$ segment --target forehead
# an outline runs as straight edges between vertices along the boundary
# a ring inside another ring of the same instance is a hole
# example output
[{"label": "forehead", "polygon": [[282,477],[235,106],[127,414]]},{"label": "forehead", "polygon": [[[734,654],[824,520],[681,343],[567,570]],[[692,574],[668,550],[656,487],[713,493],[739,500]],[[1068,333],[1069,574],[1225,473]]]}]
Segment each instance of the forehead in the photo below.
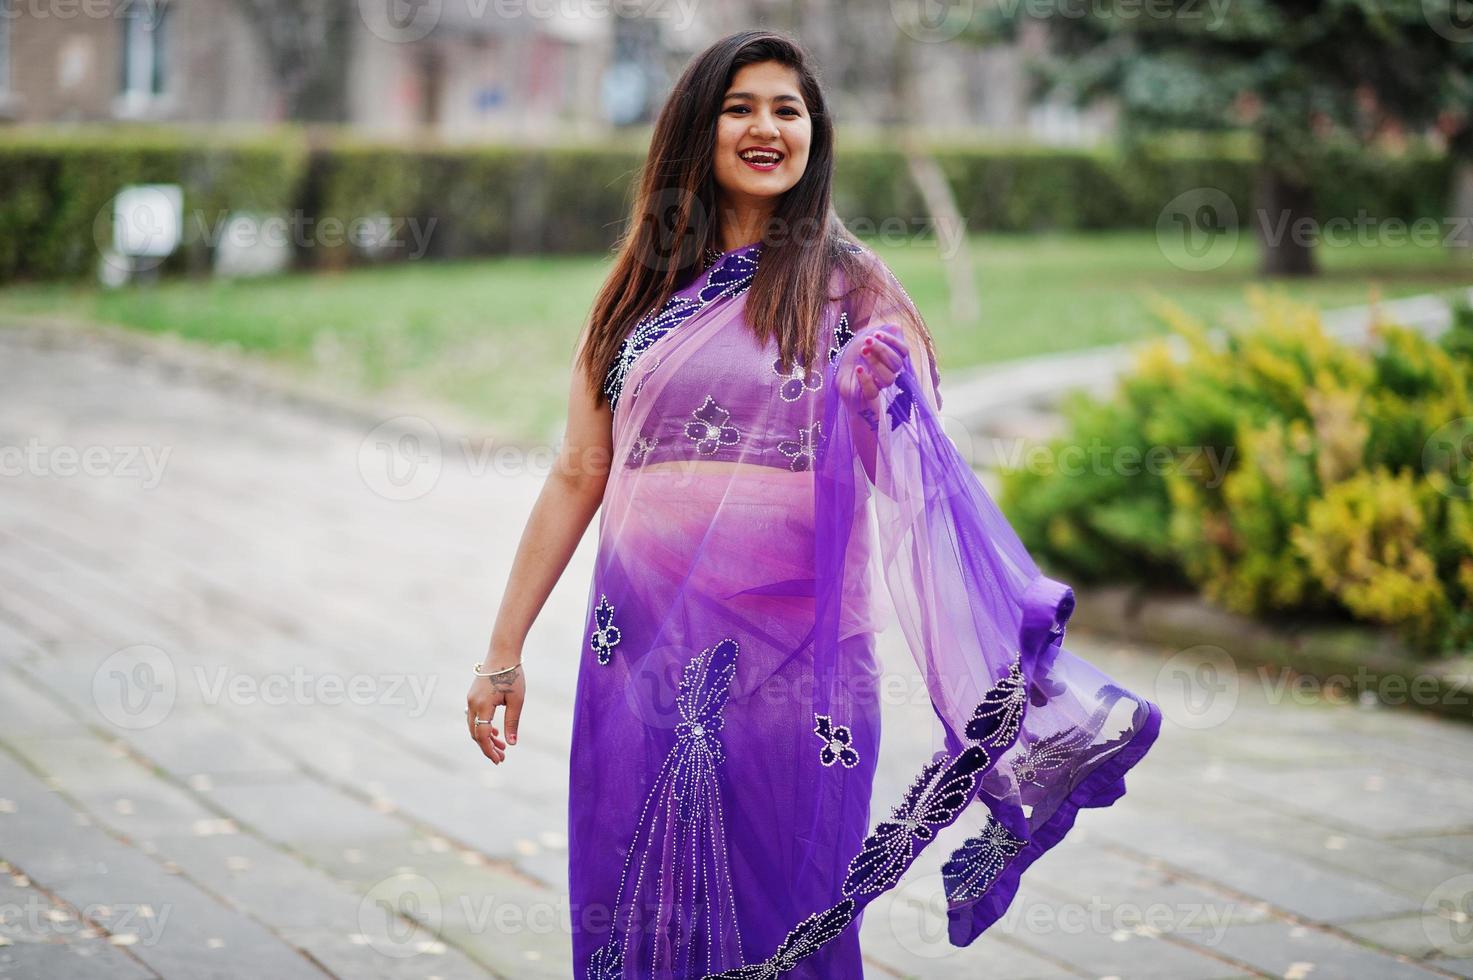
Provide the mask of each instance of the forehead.
[{"label": "forehead", "polygon": [[766,98],[782,95],[790,95],[802,101],[798,75],[795,69],[775,61],[768,61],[744,66],[736,72],[727,88],[728,95],[743,92]]}]

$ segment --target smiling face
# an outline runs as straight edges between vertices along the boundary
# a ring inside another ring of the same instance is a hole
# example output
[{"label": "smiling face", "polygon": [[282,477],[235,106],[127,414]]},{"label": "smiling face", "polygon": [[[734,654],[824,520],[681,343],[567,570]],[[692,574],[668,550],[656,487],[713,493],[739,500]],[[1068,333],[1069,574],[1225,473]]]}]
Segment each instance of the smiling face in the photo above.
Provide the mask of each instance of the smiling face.
[{"label": "smiling face", "polygon": [[797,184],[806,169],[812,133],[811,118],[800,91],[798,74],[794,69],[773,60],[744,66],[735,73],[724,97],[716,131],[714,175],[724,205],[771,210],[779,196]]}]

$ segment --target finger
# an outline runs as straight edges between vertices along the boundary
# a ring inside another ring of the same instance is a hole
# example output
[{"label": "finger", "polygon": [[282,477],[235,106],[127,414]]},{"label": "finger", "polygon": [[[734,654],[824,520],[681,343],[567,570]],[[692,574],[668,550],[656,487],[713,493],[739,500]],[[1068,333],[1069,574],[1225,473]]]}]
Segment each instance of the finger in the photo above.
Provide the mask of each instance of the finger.
[{"label": "finger", "polygon": [[882,389],[890,386],[895,380],[897,376],[897,372],[885,365],[876,363],[868,373],[872,376],[873,382],[877,388]]},{"label": "finger", "polygon": [[507,701],[504,719],[507,740],[509,744],[513,745],[517,744],[518,736],[518,730],[524,699],[517,694],[513,694]]},{"label": "finger", "polygon": [[872,400],[878,397],[879,392],[871,374],[861,365],[856,368],[857,378],[862,395],[865,400]]},{"label": "finger", "polygon": [[884,344],[904,357],[910,352],[908,343],[898,328],[888,328],[876,336],[876,342]]},{"label": "finger", "polygon": [[863,352],[873,368],[881,365],[898,374],[903,365],[903,360],[900,354],[884,343],[878,342],[865,348]]},{"label": "finger", "polygon": [[484,756],[494,763],[499,765],[504,759],[504,749],[498,747],[496,743],[489,738],[483,738],[477,742],[482,751]]},{"label": "finger", "polygon": [[466,713],[465,721],[467,729],[473,741],[477,739],[479,734],[477,727],[474,723],[474,719],[479,716],[477,707],[468,701],[468,705]]}]

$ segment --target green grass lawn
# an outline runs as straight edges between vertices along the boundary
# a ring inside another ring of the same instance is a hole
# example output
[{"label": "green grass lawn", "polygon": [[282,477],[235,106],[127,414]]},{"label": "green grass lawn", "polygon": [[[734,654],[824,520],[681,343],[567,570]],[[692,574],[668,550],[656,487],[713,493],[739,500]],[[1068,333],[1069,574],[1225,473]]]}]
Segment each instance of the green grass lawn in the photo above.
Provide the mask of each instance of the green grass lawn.
[{"label": "green grass lawn", "polygon": [[[168,281],[149,287],[112,291],[61,284],[15,286],[0,290],[0,320],[7,314],[49,314],[237,347],[348,390],[445,402],[463,410],[503,437],[531,440],[556,439],[565,407],[573,343],[607,266],[602,257],[517,258],[445,263],[412,263],[326,275],[293,275],[245,281]],[[1230,323],[1255,277],[1255,250],[1246,242],[1225,266],[1209,272],[1185,272],[1166,261],[1149,232],[1029,236],[983,235],[970,240],[983,306],[979,324],[952,323],[942,267],[933,244],[876,245],[923,312],[936,336],[943,374],[983,363],[1148,337],[1165,329],[1149,311],[1149,297],[1156,293],[1213,322]],[[1320,278],[1274,287],[1325,308],[1473,285],[1473,261],[1428,246],[1322,248]]]}]

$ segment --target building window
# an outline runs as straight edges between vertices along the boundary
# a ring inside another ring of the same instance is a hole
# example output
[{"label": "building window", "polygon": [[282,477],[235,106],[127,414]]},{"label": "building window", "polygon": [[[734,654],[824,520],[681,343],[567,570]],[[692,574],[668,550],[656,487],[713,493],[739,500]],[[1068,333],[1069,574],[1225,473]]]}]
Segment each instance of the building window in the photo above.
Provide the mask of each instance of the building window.
[{"label": "building window", "polygon": [[170,7],[165,4],[135,4],[123,19],[121,94],[132,101],[163,95],[167,84],[166,64],[168,28]]},{"label": "building window", "polygon": [[10,8],[10,0],[0,0],[0,97],[11,91],[11,22],[15,14]]}]

